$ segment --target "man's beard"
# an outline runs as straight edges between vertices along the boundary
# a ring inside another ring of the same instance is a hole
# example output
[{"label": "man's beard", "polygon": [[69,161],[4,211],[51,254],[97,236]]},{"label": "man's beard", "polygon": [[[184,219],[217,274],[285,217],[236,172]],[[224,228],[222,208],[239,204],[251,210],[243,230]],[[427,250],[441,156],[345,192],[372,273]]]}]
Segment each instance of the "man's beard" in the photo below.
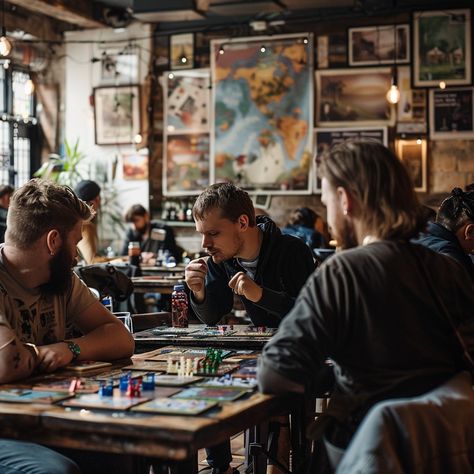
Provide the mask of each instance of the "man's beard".
[{"label": "man's beard", "polygon": [[75,260],[71,256],[66,247],[62,247],[59,251],[51,260],[49,263],[50,274],[50,278],[48,282],[40,286],[40,291],[45,294],[54,295],[66,294],[72,285],[72,267],[74,266]]},{"label": "man's beard", "polygon": [[340,227],[338,230],[337,240],[338,246],[342,249],[348,249],[353,248],[358,246],[358,243],[353,226],[349,222],[347,219],[342,219]]}]

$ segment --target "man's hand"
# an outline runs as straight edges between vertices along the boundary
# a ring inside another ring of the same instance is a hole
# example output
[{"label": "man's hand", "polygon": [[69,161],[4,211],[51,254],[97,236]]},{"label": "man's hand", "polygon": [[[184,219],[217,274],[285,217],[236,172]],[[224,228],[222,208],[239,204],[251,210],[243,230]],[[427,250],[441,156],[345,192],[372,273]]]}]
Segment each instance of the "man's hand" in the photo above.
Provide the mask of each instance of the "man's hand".
[{"label": "man's hand", "polygon": [[206,259],[200,258],[190,262],[185,269],[185,279],[186,283],[189,288],[193,293],[196,299],[199,303],[205,300],[205,279],[208,269]]},{"label": "man's hand", "polygon": [[141,260],[143,264],[151,264],[155,262],[156,256],[153,252],[142,252],[141,255]]},{"label": "man's hand", "polygon": [[262,298],[263,290],[260,286],[255,283],[245,272],[239,272],[234,275],[228,284],[229,286],[236,294],[244,296],[248,300],[256,303]]},{"label": "man's hand", "polygon": [[39,356],[38,355],[39,361],[38,370],[42,372],[53,372],[59,368],[68,364],[73,360],[73,355],[66,343],[62,342],[51,344],[50,345],[38,346]]}]

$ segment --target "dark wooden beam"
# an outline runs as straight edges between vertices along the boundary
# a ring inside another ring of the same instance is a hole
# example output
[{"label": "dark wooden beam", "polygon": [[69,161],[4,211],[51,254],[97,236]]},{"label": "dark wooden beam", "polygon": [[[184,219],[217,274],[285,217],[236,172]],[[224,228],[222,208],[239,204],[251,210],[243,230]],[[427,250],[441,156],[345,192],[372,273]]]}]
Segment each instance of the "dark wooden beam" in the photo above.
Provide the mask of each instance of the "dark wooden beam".
[{"label": "dark wooden beam", "polygon": [[13,12],[5,14],[5,24],[7,31],[12,31],[16,30],[23,31],[31,35],[39,40],[50,42],[57,42],[59,43],[63,41],[63,31],[70,29],[71,27],[67,24],[58,21],[51,18],[35,14],[19,8]]},{"label": "dark wooden beam", "polygon": [[8,3],[58,20],[75,25],[82,28],[100,28],[106,26],[106,24],[94,18],[94,3],[89,0],[9,0]]}]

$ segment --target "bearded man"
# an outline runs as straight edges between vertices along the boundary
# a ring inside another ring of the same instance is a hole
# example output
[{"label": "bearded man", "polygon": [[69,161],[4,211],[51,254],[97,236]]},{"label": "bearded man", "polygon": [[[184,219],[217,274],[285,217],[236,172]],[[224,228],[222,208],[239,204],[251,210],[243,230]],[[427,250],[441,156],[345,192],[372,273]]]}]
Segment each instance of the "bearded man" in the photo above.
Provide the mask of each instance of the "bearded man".
[{"label": "bearded man", "polygon": [[[380,401],[423,396],[443,384],[464,369],[463,349],[458,336],[465,340],[466,351],[472,351],[473,313],[474,303],[473,286],[469,276],[454,260],[410,242],[424,225],[423,215],[408,175],[402,164],[389,149],[374,141],[358,140],[335,145],[322,159],[319,170],[322,181],[322,201],[327,209],[327,220],[333,236],[343,250],[322,264],[308,280],[292,310],[283,321],[279,331],[264,348],[258,374],[260,389],[267,393],[313,393],[320,389],[317,375],[327,359],[332,359],[335,369],[336,382],[327,412],[318,418],[318,423],[326,422],[325,439],[342,450],[346,447],[367,411]],[[455,459],[456,452],[446,452],[441,442],[440,449],[431,449],[427,456],[443,467],[441,459]],[[398,458],[404,466],[400,471],[445,472],[425,468],[427,459],[416,458],[416,468],[406,467],[407,456]],[[444,412],[440,409],[437,415],[430,413],[433,425],[429,432],[436,433],[435,422],[441,422],[437,430],[444,435],[450,428],[441,421]],[[451,430],[461,433],[470,427],[451,426]],[[394,472],[390,469],[368,469],[372,472]],[[394,444],[392,452],[385,451],[385,460],[397,450]],[[444,405],[446,398],[428,406]],[[367,472],[353,468],[342,472]],[[313,426],[315,434],[324,425]],[[411,431],[407,439],[415,441]],[[473,392],[467,382],[467,393]],[[427,437],[419,438],[426,445]]]},{"label": "bearded man", "polygon": [[[5,244],[0,247],[0,383],[15,381],[31,375],[33,371],[51,372],[76,360],[109,360],[127,357],[134,353],[134,340],[123,324],[102,305],[81,280],[73,273],[72,268],[76,264],[77,245],[81,238],[82,225],[93,217],[93,211],[87,204],[78,198],[70,188],[34,178],[15,192],[10,203]],[[84,336],[69,339],[72,329],[78,329]]]}]

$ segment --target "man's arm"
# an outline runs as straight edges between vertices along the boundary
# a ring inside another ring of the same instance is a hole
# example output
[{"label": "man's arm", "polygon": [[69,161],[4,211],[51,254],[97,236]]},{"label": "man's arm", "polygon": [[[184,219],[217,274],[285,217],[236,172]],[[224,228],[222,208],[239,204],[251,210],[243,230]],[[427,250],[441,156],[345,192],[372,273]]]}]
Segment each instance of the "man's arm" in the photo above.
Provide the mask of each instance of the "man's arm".
[{"label": "man's arm", "polygon": [[[75,322],[78,327],[85,335],[79,338],[69,339],[80,346],[80,354],[77,360],[112,360],[130,357],[134,350],[134,342],[133,337],[122,323],[98,301],[96,301],[79,314]],[[66,342],[59,342],[52,344],[38,347],[40,360],[39,370],[50,372],[71,362],[72,354]]]},{"label": "man's arm", "polygon": [[2,325],[0,328],[0,383],[7,383],[27,377],[34,371],[39,362],[35,349],[20,342],[11,328]]}]

